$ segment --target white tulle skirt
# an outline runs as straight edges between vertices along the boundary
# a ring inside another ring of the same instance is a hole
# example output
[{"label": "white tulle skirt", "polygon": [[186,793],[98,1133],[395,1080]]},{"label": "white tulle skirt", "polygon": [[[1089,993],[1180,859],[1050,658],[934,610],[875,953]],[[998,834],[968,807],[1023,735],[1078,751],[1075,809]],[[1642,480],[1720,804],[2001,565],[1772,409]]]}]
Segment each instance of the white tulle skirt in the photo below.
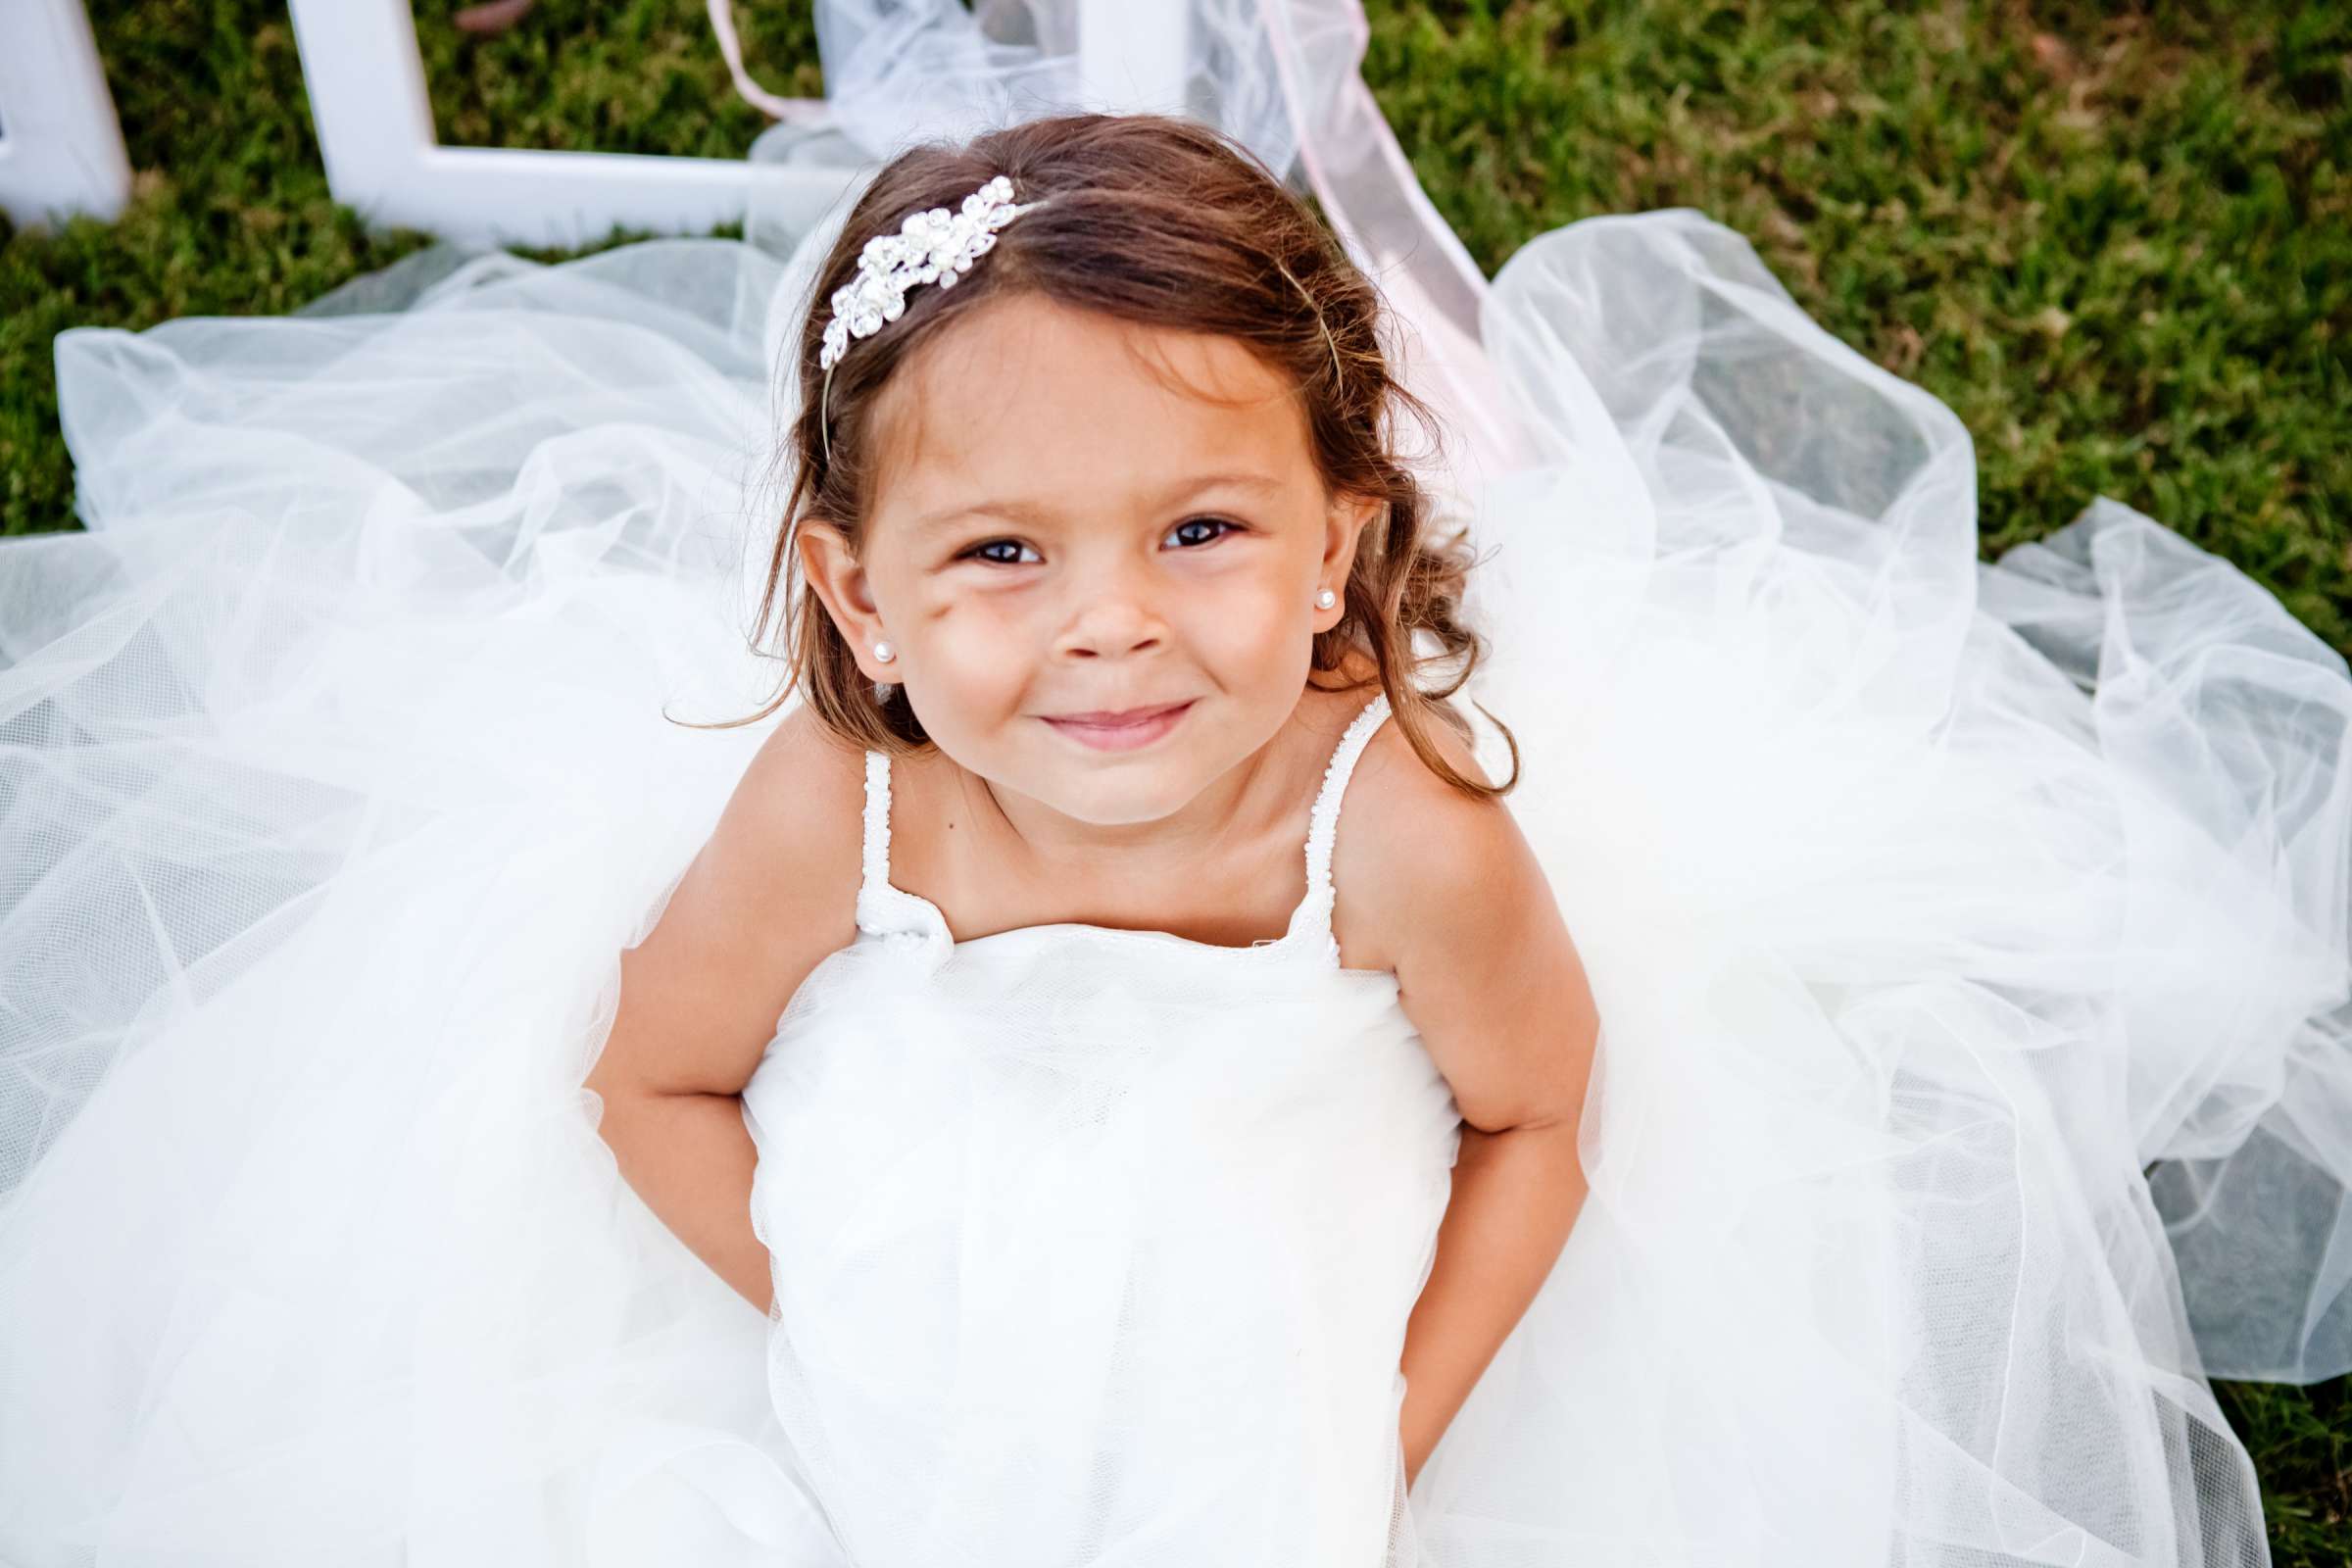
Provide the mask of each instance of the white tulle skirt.
[{"label": "white tulle skirt", "polygon": [[[2255,1479],[2206,1375],[2325,1376],[2349,1363],[2337,1228],[2352,1141],[2345,1009],[2350,682],[2341,662],[2231,567],[2112,502],[1990,568],[1976,563],[1972,452],[1945,408],[1859,360],[1804,318],[1729,230],[1675,212],[1585,222],[1530,243],[1497,279],[1479,324],[1515,428],[1484,432],[1517,457],[1462,486],[1483,549],[1473,611],[1494,651],[1472,693],[1516,732],[1525,771],[1511,802],[1571,918],[1605,1022],[1582,1141],[1592,1192],[1557,1269],[1421,1473],[1410,1499],[1418,1560],[1435,1568],[2241,1564],[2266,1560]],[[87,531],[0,545],[0,1556],[11,1564],[838,1564],[763,1395],[761,1315],[710,1276],[621,1183],[579,1083],[612,1021],[621,950],[647,930],[766,728],[683,728],[750,710],[776,673],[744,640],[769,536],[770,373],[799,274],[749,244],[642,244],[556,267],[429,252],[301,316],[66,333],[57,354]]]},{"label": "white tulle skirt", "polygon": [[2204,1382],[2207,1370],[2290,1379],[2343,1369],[2342,1263],[2330,1253],[2352,1136],[2344,1079],[2352,693],[2343,662],[2238,572],[2122,505],[2102,500],[2045,542],[1977,564],[1971,444],[1946,408],[1841,347],[1801,316],[1738,237],[1689,212],[1587,221],[1533,241],[1499,273],[1481,324],[1541,455],[1482,497],[1480,603],[1499,655],[1478,695],[1517,730],[1528,782],[1514,799],[1589,959],[1605,1041],[1581,1143],[1593,1191],[1558,1268],[1418,1481],[1415,1513],[1436,1563],[2238,1563],[2266,1560],[2255,1478]]}]

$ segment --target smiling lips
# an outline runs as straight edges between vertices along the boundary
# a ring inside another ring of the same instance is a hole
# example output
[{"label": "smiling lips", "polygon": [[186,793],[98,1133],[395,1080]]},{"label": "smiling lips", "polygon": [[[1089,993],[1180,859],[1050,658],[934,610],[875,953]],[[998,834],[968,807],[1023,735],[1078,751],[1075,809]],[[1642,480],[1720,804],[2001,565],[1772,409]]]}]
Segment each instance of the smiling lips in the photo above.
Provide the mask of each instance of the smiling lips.
[{"label": "smiling lips", "polygon": [[1192,699],[1179,703],[1117,710],[1099,710],[1074,714],[1045,716],[1045,721],[1061,733],[1101,750],[1128,750],[1148,745],[1172,729],[1192,705]]}]

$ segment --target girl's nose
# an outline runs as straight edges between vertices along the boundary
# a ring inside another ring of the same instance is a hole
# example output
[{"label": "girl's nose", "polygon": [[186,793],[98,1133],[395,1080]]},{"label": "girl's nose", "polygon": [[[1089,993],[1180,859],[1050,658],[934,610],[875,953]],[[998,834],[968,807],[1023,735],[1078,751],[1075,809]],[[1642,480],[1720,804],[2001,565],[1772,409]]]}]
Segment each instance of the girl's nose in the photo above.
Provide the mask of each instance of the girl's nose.
[{"label": "girl's nose", "polygon": [[1073,657],[1117,657],[1155,648],[1163,638],[1159,620],[1136,608],[1125,606],[1096,606],[1073,620],[1062,640],[1060,652]]},{"label": "girl's nose", "polygon": [[1091,573],[1085,582],[1073,585],[1077,597],[1066,621],[1056,652],[1072,657],[1116,657],[1153,649],[1165,638],[1165,624],[1145,572],[1129,568]]}]

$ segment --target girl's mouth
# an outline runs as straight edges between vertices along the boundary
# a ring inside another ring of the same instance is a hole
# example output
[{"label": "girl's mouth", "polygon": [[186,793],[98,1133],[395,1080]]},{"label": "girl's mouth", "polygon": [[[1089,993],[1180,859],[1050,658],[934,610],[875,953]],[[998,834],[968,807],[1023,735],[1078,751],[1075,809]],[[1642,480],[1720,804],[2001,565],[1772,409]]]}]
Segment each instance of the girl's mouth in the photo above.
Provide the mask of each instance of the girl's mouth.
[{"label": "girl's mouth", "polygon": [[1193,699],[1180,703],[1113,711],[1098,711],[1058,716],[1045,716],[1045,721],[1059,732],[1100,750],[1129,750],[1147,746],[1174,728],[1192,705]]}]

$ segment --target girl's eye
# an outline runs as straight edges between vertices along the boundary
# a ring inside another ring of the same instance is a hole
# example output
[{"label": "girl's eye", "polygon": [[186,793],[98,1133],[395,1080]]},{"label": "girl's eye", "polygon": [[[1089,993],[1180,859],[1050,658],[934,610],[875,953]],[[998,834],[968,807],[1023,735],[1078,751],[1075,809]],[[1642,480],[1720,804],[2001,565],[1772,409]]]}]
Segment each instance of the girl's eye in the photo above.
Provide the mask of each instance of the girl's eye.
[{"label": "girl's eye", "polygon": [[[1181,540],[1188,549],[1212,542],[1226,533],[1237,529],[1239,525],[1222,518],[1212,517],[1199,517],[1186,520],[1172,529],[1168,537]],[[1196,530],[1215,529],[1204,535]]]},{"label": "girl's eye", "polygon": [[[979,560],[989,564],[1010,565],[1027,564],[1020,559],[1019,553],[1029,548],[1015,539],[997,539],[983,542],[963,552],[963,558]],[[1007,550],[1014,553],[1010,557],[988,553]]]}]

